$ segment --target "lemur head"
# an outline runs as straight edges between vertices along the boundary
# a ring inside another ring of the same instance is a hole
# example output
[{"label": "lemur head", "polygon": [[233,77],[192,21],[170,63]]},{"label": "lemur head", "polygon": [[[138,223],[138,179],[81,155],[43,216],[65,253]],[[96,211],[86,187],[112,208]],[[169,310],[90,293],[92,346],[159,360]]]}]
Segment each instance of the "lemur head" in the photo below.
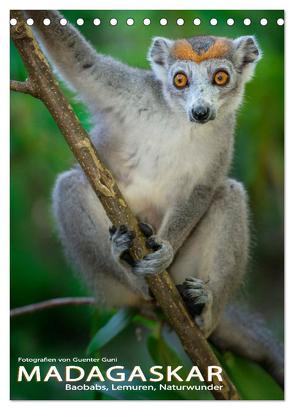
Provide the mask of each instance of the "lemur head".
[{"label": "lemur head", "polygon": [[214,119],[223,113],[235,111],[241,102],[245,83],[252,77],[256,63],[261,58],[261,53],[254,36],[243,36],[234,40],[226,38],[206,36],[198,36],[187,39],[174,40],[158,37],[154,39],[149,51],[148,59],[156,76],[163,84],[164,95],[170,105],[177,111],[185,112],[189,120],[202,124]]}]

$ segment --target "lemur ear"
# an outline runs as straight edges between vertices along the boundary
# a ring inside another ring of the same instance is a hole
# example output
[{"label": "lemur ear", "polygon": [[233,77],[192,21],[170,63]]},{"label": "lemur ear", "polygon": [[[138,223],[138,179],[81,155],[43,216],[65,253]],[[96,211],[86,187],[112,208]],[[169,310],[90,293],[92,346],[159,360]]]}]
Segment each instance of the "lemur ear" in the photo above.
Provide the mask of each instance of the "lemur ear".
[{"label": "lemur ear", "polygon": [[242,72],[244,77],[245,81],[249,81],[254,73],[256,63],[259,61],[262,56],[262,54],[258,44],[254,36],[243,36],[238,38],[233,41],[234,51],[234,62],[237,69]]},{"label": "lemur ear", "polygon": [[251,63],[256,63],[261,57],[261,51],[254,36],[243,36],[234,40],[233,42],[235,50],[234,57],[236,65],[241,69],[247,65]]},{"label": "lemur ear", "polygon": [[167,69],[168,58],[170,50],[174,43],[174,41],[161,37],[155,37],[153,40],[148,53],[148,59],[150,62],[153,70],[160,80],[164,74],[166,67]]}]

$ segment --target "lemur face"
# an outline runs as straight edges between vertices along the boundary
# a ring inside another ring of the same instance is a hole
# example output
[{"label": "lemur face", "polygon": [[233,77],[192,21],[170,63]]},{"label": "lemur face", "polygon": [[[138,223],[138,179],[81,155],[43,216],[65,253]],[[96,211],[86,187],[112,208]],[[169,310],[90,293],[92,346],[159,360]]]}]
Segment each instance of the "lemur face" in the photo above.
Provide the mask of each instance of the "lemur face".
[{"label": "lemur face", "polygon": [[174,41],[163,38],[155,38],[149,52],[149,58],[153,71],[163,85],[164,96],[175,112],[184,112],[189,121],[203,124],[216,118],[227,110],[231,112],[238,107],[241,102],[245,83],[252,77],[256,63],[260,57],[261,53],[254,37],[248,36],[233,40],[225,38],[203,36]]}]

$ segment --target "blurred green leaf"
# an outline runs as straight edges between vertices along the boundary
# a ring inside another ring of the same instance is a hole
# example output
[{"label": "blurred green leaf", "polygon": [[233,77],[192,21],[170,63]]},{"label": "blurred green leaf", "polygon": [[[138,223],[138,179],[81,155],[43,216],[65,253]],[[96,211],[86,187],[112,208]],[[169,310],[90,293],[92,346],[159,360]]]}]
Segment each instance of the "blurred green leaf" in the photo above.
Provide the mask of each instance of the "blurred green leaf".
[{"label": "blurred green leaf", "polygon": [[262,400],[266,398],[268,400],[283,400],[284,396],[283,391],[271,376],[262,368],[257,364],[246,359],[233,354],[228,351],[219,357],[225,370],[231,378],[240,394],[241,398],[247,400]]},{"label": "blurred green leaf", "polygon": [[157,324],[158,323],[154,320],[144,317],[140,315],[136,315],[133,320],[133,323],[136,324],[143,326],[151,330],[153,330]]},{"label": "blurred green leaf", "polygon": [[162,336],[156,337],[154,335],[150,335],[147,342],[148,348],[149,353],[154,361],[154,363],[159,364],[163,366],[171,366],[173,367],[182,366],[183,364],[177,354],[164,340]]},{"label": "blurred green leaf", "polygon": [[[186,372],[190,370],[190,367],[185,366],[183,362],[178,355],[175,350],[171,348],[167,342],[164,339],[163,335],[156,336],[150,335],[147,342],[148,350],[156,365],[158,364],[164,366],[170,366],[173,368],[175,368],[182,365]],[[208,400],[212,399],[212,395],[209,391],[179,390],[178,389],[177,393],[182,399],[189,400]],[[199,385],[202,383],[193,380],[192,381],[184,383],[185,385]],[[173,382],[174,385],[181,386],[183,383],[175,380]]]},{"label": "blurred green leaf", "polygon": [[87,354],[89,355],[95,352],[104,346],[110,341],[114,338],[132,322],[132,320],[136,313],[136,309],[130,308],[122,308],[115,314],[112,317],[106,324],[106,325],[99,329],[95,335],[92,339],[87,349]]}]

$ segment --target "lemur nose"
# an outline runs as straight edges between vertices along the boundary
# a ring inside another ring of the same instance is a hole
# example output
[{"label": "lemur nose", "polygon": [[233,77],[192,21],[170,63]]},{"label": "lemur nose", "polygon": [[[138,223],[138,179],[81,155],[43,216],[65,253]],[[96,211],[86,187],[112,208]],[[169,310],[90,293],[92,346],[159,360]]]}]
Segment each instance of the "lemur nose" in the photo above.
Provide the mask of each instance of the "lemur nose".
[{"label": "lemur nose", "polygon": [[196,122],[203,123],[207,122],[210,116],[210,108],[207,106],[198,106],[194,108],[193,108],[191,112],[192,120]]}]

